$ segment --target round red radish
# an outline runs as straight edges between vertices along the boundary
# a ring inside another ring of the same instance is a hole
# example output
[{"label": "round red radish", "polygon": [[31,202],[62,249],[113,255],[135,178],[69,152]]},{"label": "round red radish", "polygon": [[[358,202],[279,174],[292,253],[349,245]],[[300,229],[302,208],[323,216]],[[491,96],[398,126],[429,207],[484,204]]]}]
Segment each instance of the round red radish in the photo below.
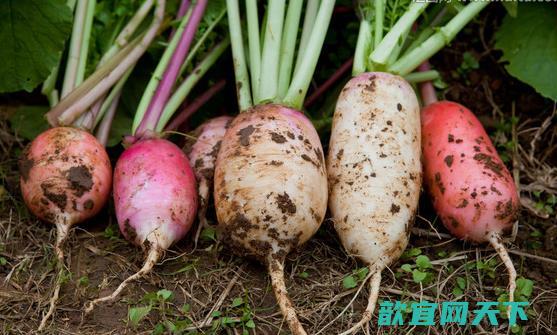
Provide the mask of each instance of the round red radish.
[{"label": "round red radish", "polygon": [[510,230],[515,220],[519,205],[518,194],[512,177],[498,155],[495,148],[480,122],[470,111],[463,106],[454,102],[442,101],[426,106],[422,112],[422,125],[424,168],[424,175],[433,204],[447,229],[459,238],[474,242],[488,242],[491,233],[501,234]]},{"label": "round red radish", "polygon": [[[80,129],[65,127],[50,128],[41,134],[26,147],[19,162],[20,176],[20,185],[24,201],[33,214],[43,220],[56,225],[57,229],[57,239],[55,245],[55,250],[58,260],[58,278],[63,271],[64,255],[62,245],[67,237],[70,227],[94,216],[104,205],[107,201],[111,185],[111,164],[104,148],[92,135]],[[39,330],[43,329],[54,310],[60,292],[61,281],[57,278],[49,309],[40,323]]]},{"label": "round red radish", "polygon": [[195,178],[186,156],[175,144],[163,139],[145,139],[137,142],[123,152],[116,165],[114,173],[114,199],[116,214],[121,232],[129,241],[140,247],[148,254],[144,265],[139,271],[122,282],[118,288],[110,295],[90,302],[85,311],[90,312],[97,303],[114,300],[129,282],[139,278],[149,272],[160,258],[163,252],[176,242],[183,238],[189,230],[195,217],[197,208],[197,199]]},{"label": "round red radish", "polygon": [[311,122],[301,112],[275,104],[257,105],[236,117],[226,132],[218,155],[215,169],[214,192],[216,212],[224,241],[237,253],[254,257],[267,265],[272,281],[274,291],[281,310],[294,334],[306,334],[287,295],[284,279],[283,268],[286,255],[309,239],[318,229],[324,217],[327,203],[327,182],[321,143]]}]

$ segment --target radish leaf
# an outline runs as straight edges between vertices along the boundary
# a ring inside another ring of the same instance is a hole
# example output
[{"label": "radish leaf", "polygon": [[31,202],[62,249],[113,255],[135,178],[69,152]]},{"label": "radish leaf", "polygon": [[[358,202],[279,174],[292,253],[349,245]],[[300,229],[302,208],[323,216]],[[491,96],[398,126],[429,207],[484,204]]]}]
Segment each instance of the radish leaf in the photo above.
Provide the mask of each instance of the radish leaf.
[{"label": "radish leaf", "polygon": [[32,91],[36,86],[47,78],[51,71],[59,63],[65,40],[69,37],[72,27],[72,13],[63,0],[2,0],[0,4],[0,60],[0,92],[12,92],[21,90]]},{"label": "radish leaf", "polygon": [[521,3],[516,19],[507,14],[496,36],[496,48],[503,50],[502,61],[508,61],[506,68],[511,75],[531,86],[542,95],[553,100],[557,100],[557,86],[552,75],[557,73],[557,18],[554,4],[547,3],[530,3],[526,5]]}]

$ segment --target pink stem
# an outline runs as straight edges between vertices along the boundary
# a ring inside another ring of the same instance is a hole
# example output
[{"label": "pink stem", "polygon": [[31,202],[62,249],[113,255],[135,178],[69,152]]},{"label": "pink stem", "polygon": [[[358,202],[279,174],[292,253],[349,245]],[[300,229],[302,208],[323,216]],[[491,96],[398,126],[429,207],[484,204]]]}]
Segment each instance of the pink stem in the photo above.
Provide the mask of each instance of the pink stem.
[{"label": "pink stem", "polygon": [[96,133],[96,137],[100,143],[104,146],[107,144],[113,120],[118,106],[119,100],[121,96],[121,91],[116,94],[109,108],[99,124],[98,129]]},{"label": "pink stem", "polygon": [[199,0],[196,4],[191,17],[187,24],[175,51],[172,56],[158,87],[136,132],[136,135],[142,136],[154,131],[165,106],[169,98],[178,76],[183,62],[188,53],[192,42],[206,7],[208,0]]},{"label": "pink stem", "polygon": [[353,58],[348,59],[339,69],[335,71],[331,77],[315,90],[309,98],[305,101],[304,107],[308,108],[310,106],[326,92],[330,87],[350,70],[352,66],[353,62]]},{"label": "pink stem", "polygon": [[[187,12],[190,6],[190,1],[188,0],[182,0],[179,8],[177,14],[176,18],[177,20],[181,20]],[[176,32],[176,27],[173,27],[170,34],[169,39],[170,41]]]},{"label": "pink stem", "polygon": [[226,82],[223,78],[207,90],[200,96],[196,98],[193,102],[185,107],[170,123],[165,130],[170,131],[176,130],[181,125],[192,115],[208,101],[217,93],[224,88]]},{"label": "pink stem", "polygon": [[[427,81],[420,84],[420,89],[423,102],[425,106],[429,105],[438,101],[434,87],[431,81]],[[423,71],[427,71],[431,70],[429,62],[427,60],[419,66],[419,70],[423,72]]]}]

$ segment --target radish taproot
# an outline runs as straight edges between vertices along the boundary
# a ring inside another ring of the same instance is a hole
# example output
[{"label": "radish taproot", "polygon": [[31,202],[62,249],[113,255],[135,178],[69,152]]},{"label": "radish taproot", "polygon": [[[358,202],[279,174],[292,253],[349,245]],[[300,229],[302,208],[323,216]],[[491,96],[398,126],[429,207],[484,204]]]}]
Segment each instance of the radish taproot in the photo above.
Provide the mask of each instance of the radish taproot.
[{"label": "radish taproot", "polygon": [[370,320],[377,300],[382,270],[398,259],[406,247],[417,208],[422,178],[420,155],[420,121],[418,100],[412,88],[403,78],[386,73],[365,73],[352,78],[344,87],[338,99],[334,115],[327,164],[329,183],[329,205],[335,229],[348,253],[362,260],[369,268],[372,275],[369,301],[361,321],[346,333],[351,332]]},{"label": "radish taproot", "polygon": [[[381,271],[397,260],[406,247],[418,204],[422,179],[421,154],[420,113],[417,96],[402,75],[413,81],[431,80],[439,74],[433,70],[423,73],[410,73],[420,65],[415,60],[426,59],[446,45],[487,3],[470,3],[449,20],[443,19],[448,11],[444,11],[442,6],[435,6],[430,15],[424,15],[423,23],[428,27],[418,32],[411,28],[428,6],[428,2],[413,2],[400,5],[400,10],[388,11],[382,0],[361,2],[361,19],[353,63],[353,78],[345,85],[338,99],[334,115],[327,164],[329,184],[329,205],[335,228],[345,249],[352,255],[362,260],[370,269],[370,293],[367,306],[360,321],[341,334],[351,334],[370,321],[377,301],[381,279]],[[406,43],[409,34],[414,34],[412,43]],[[383,35],[386,26],[391,28]]]},{"label": "radish taproot", "polygon": [[[191,227],[197,211],[197,194],[195,176],[185,153],[170,141],[158,137],[193,87],[216,61],[228,46],[228,40],[221,41],[207,53],[195,69],[182,82],[178,83],[184,68],[183,63],[195,56],[203,39],[198,40],[190,54],[190,48],[203,17],[208,1],[199,0],[188,9],[189,14],[180,19],[180,24],[167,47],[145,90],[135,115],[132,130],[133,135],[126,138],[128,147],[121,156],[116,164],[114,180],[114,200],[120,231],[130,242],[141,247],[146,253],[145,263],[140,270],[123,281],[112,294],[88,302],[84,310],[89,314],[97,304],[114,300],[131,281],[138,279],[150,272],[165,250],[184,237]],[[223,14],[215,16],[207,29],[209,33],[224,15],[225,7],[220,8],[212,7]]]},{"label": "radish taproot", "polygon": [[[509,278],[509,301],[513,303],[516,286],[516,270],[501,240],[502,235],[511,230],[519,209],[518,193],[512,176],[502,161],[488,135],[480,122],[470,110],[460,104],[448,101],[437,101],[433,85],[428,81],[422,85],[422,96],[426,105],[421,111],[424,170],[424,179],[434,207],[446,228],[455,236],[461,239],[475,243],[489,242],[497,252],[508,270]],[[424,63],[423,69],[428,69],[428,65]]]},{"label": "radish taproot", "polygon": [[193,134],[196,138],[194,144],[186,146],[185,150],[190,160],[193,164],[193,168],[197,182],[198,194],[200,203],[198,212],[199,224],[194,240],[195,245],[197,243],[201,230],[208,226],[206,215],[210,197],[213,189],[213,182],[216,159],[225,133],[233,118],[229,116],[221,116],[208,120],[194,130]]},{"label": "radish taproot", "polygon": [[19,162],[20,176],[20,184],[23,198],[28,208],[40,219],[56,225],[57,231],[57,236],[55,244],[55,251],[58,261],[58,273],[49,310],[42,320],[39,329],[43,329],[48,319],[54,312],[55,304],[58,299],[61,283],[61,275],[64,270],[64,254],[62,246],[67,237],[70,227],[94,216],[104,205],[108,198],[111,186],[112,174],[111,164],[104,148],[92,135],[85,131],[67,127],[56,127],[43,132],[26,147]]},{"label": "radish taproot", "polygon": [[[228,18],[240,114],[232,121],[223,139],[217,158],[214,179],[214,195],[216,212],[222,239],[238,254],[255,258],[267,266],[277,301],[292,333],[298,335],[306,333],[288,296],[284,276],[284,264],[287,254],[307,241],[318,229],[325,215],[327,202],[327,181],[321,144],[316,131],[311,122],[299,111],[301,107],[317,62],[334,6],[334,0],[324,0],[312,11],[307,14],[299,44],[296,48],[298,27],[303,1],[292,1],[286,6],[285,1],[272,0],[268,2],[266,23],[262,28],[263,39],[259,34],[258,10],[256,1],[246,1],[247,15],[249,73],[245,57],[238,0],[227,0]],[[294,50],[298,50],[297,65],[293,72]],[[258,44],[263,40],[262,51]]]}]

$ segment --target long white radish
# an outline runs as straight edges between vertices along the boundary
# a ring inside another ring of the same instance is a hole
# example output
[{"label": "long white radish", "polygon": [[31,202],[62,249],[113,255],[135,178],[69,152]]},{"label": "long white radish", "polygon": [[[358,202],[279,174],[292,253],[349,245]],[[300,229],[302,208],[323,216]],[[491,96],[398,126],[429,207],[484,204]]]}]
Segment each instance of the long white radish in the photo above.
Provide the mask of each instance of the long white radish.
[{"label": "long white radish", "polygon": [[361,74],[353,78],[345,85],[338,99],[334,116],[327,163],[329,186],[329,204],[335,228],[347,252],[363,261],[373,274],[371,281],[371,292],[368,304],[361,320],[345,333],[352,333],[370,320],[376,303],[382,270],[396,260],[406,248],[418,204],[422,175],[420,156],[421,149],[420,120],[420,111],[417,98],[412,88],[403,78],[386,73],[373,72]]}]

